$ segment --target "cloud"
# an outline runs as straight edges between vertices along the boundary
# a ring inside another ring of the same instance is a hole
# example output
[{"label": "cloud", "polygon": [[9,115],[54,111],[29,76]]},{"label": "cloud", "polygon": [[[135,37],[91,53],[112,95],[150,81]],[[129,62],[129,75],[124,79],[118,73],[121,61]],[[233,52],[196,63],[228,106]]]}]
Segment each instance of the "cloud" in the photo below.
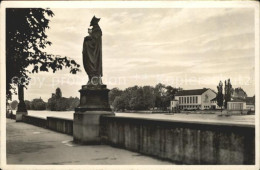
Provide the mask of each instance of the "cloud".
[{"label": "cloud", "polygon": [[[59,8],[53,9],[55,16],[51,19],[50,28],[47,33],[49,40],[54,44],[46,49],[49,53],[62,55],[70,57],[74,59],[82,66],[82,43],[84,38],[87,34],[87,30],[91,18],[95,15],[101,18],[100,23],[103,33],[103,63],[104,77],[118,77],[123,76],[127,78],[127,84],[113,85],[108,87],[119,86],[123,88],[133,85],[153,85],[157,83],[156,75],[163,75],[169,77],[177,77],[181,78],[184,75],[202,77],[209,76],[213,77],[217,74],[221,74],[225,77],[236,79],[238,73],[244,76],[252,75],[252,69],[254,69],[254,10],[250,8],[204,8],[200,9],[196,8],[155,9],[139,9],[127,8],[121,9],[117,8],[91,9],[66,9]],[[31,97],[49,95],[53,92],[53,88],[47,88],[53,77],[64,76],[68,76],[68,69],[54,74],[48,74],[48,76],[41,74],[38,76],[46,76],[46,81],[44,93],[35,89],[29,89],[28,93]],[[79,83],[77,83],[73,89],[68,85],[61,85],[64,90],[64,95],[78,95]],[[247,86],[243,86],[249,95],[253,95],[253,91],[254,83]],[[135,79],[135,75],[147,75],[150,77],[141,81]],[[87,82],[86,73],[82,67],[82,72],[77,75],[80,77],[84,77]],[[201,88],[197,85],[182,85],[186,88]],[[219,80],[214,80],[208,86],[214,88]]]}]

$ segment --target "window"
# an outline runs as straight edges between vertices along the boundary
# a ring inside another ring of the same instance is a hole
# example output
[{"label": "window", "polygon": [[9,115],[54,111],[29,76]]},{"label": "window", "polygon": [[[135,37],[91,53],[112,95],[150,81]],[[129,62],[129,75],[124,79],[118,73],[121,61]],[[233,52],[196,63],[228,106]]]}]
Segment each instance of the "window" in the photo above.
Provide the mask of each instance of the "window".
[{"label": "window", "polygon": [[198,96],[196,96],[196,103],[198,103]]},{"label": "window", "polygon": [[184,97],[184,102],[186,105],[186,97]]},{"label": "window", "polygon": [[191,96],[190,99],[190,103],[193,103],[192,98]]},{"label": "window", "polygon": [[189,97],[187,97],[187,103],[189,103]]}]

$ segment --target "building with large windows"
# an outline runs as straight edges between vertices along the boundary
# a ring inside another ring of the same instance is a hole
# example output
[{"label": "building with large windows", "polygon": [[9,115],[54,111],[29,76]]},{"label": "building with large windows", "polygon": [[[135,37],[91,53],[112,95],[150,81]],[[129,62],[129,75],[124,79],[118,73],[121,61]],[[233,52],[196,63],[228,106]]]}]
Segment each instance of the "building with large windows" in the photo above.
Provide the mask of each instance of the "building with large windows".
[{"label": "building with large windows", "polygon": [[211,100],[215,98],[217,94],[212,90],[208,88],[203,88],[203,89],[185,90],[179,91],[175,96],[175,100],[179,101],[178,102],[178,108],[182,110],[186,110],[199,109],[203,110],[206,109],[211,109]]}]

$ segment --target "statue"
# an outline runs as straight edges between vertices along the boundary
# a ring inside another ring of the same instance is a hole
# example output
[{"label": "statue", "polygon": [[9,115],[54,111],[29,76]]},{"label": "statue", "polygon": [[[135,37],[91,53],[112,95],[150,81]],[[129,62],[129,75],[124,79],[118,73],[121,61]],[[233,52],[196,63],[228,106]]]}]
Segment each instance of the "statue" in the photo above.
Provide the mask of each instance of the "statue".
[{"label": "statue", "polygon": [[89,80],[87,84],[90,85],[95,85],[102,84],[101,77],[103,76],[102,71],[102,32],[100,26],[99,27],[98,23],[100,20],[100,18],[96,18],[95,15],[90,22],[90,26],[92,26],[92,29],[88,29],[89,36],[84,37],[83,48],[83,62],[84,68],[86,72],[88,75]]},{"label": "statue", "polygon": [[102,32],[98,24],[100,19],[94,16],[90,23],[91,29],[88,29],[89,36],[85,36],[83,44],[83,62],[84,68],[87,74],[89,79],[87,84],[82,85],[82,88],[79,90],[80,94],[80,101],[79,105],[75,109],[73,124],[73,138],[74,142],[82,143],[87,144],[100,144],[101,142],[103,130],[100,127],[100,117],[103,115],[108,115],[113,116],[115,115],[112,111],[110,107],[109,100],[109,90],[106,85],[102,83],[101,78],[103,76],[102,69]]}]

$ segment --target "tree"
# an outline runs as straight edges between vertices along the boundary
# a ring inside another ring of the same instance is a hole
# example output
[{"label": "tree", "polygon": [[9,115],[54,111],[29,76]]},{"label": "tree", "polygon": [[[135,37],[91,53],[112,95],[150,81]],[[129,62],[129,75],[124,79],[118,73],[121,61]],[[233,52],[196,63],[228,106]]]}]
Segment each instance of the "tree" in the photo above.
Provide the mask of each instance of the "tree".
[{"label": "tree", "polygon": [[218,92],[216,97],[217,99],[217,104],[220,108],[221,106],[221,111],[222,113],[223,102],[224,98],[223,97],[223,83],[220,81],[219,85],[217,86]]},{"label": "tree", "polygon": [[162,101],[163,105],[164,110],[165,109],[170,106],[170,102],[175,98],[175,94],[179,91],[183,89],[179,88],[176,88],[171,86],[166,86],[165,89],[166,89],[165,96],[163,98],[163,103]]},{"label": "tree", "polygon": [[110,90],[109,95],[109,103],[111,106],[117,96],[123,95],[122,94],[122,90],[119,90],[118,88],[114,88]]},{"label": "tree", "polygon": [[31,102],[27,100],[25,100],[25,103],[27,110],[31,110]]},{"label": "tree", "polygon": [[154,90],[155,100],[155,106],[163,110],[167,110],[167,107],[171,106],[170,105],[170,101],[174,99],[175,95],[178,91],[183,90],[180,88],[176,88],[168,85],[168,86],[165,85],[160,83],[156,85]]},{"label": "tree", "polygon": [[[46,29],[49,29],[49,18],[54,16],[54,13],[50,9],[34,8],[7,8],[6,11],[6,78],[6,89],[7,99],[11,99],[13,93],[17,94],[15,89],[16,85],[20,83],[26,88],[29,83],[29,74],[33,73],[37,73],[40,71],[45,71],[47,72],[51,69],[53,73],[64,68],[70,68],[70,73],[75,74],[79,71],[80,65],[75,62],[67,57],[63,57],[56,55],[48,54],[43,51],[46,47],[51,45],[52,43],[47,40]],[[19,83],[18,79],[21,80]]]},{"label": "tree", "polygon": [[76,97],[76,98],[71,97],[69,98],[62,97],[62,93],[60,88],[58,88],[57,87],[55,95],[54,93],[52,93],[52,97],[48,99],[47,108],[48,109],[52,111],[62,111],[73,110],[78,106],[80,102],[79,98]]},{"label": "tree", "polygon": [[232,87],[230,79],[227,80],[229,81],[225,81],[225,94],[224,99],[225,97],[224,107],[227,108],[227,102],[231,101],[231,98],[233,90]]},{"label": "tree", "polygon": [[164,85],[160,83],[156,85],[154,90],[155,100],[155,106],[158,108],[163,109],[163,96],[165,96],[165,94],[166,90],[165,85]]},{"label": "tree", "polygon": [[144,103],[144,96],[142,87],[134,86],[134,88],[132,90],[131,98],[129,102],[129,106],[131,110],[144,110],[146,109]]},{"label": "tree", "polygon": [[56,101],[56,111],[64,111],[69,110],[69,104],[67,98],[61,97],[63,98],[57,98]]},{"label": "tree", "polygon": [[114,110],[119,111],[120,110],[124,111],[125,109],[125,101],[123,97],[121,96],[116,96],[116,97],[112,104],[114,108]]},{"label": "tree", "polygon": [[77,107],[78,107],[80,103],[80,99],[78,97],[72,98],[74,97],[71,97],[67,99],[69,104],[69,106],[68,110],[73,110]]},{"label": "tree", "polygon": [[46,110],[46,103],[40,98],[38,99],[33,99],[31,102],[31,110]]},{"label": "tree", "polygon": [[233,98],[246,99],[247,97],[247,95],[245,91],[240,87],[236,88],[233,90],[232,88],[232,96]]},{"label": "tree", "polygon": [[155,104],[154,88],[151,86],[144,86],[143,88],[143,92],[144,108],[147,109],[154,108]]},{"label": "tree", "polygon": [[56,92],[55,94],[57,99],[61,98],[62,97],[62,93],[60,88],[58,88],[57,87]]},{"label": "tree", "polygon": [[109,95],[110,97],[110,101],[115,110],[147,110],[155,107],[155,106],[163,110],[166,110],[168,106],[169,108],[170,102],[174,97],[175,93],[180,90],[182,89],[180,88],[175,88],[170,86],[166,86],[160,83],[155,86],[156,87],[148,86],[135,86],[127,88],[126,89],[122,91],[116,88],[112,89]]},{"label": "tree", "polygon": [[12,110],[15,110],[16,109],[18,105],[18,101],[15,100],[11,102],[10,106]]}]

